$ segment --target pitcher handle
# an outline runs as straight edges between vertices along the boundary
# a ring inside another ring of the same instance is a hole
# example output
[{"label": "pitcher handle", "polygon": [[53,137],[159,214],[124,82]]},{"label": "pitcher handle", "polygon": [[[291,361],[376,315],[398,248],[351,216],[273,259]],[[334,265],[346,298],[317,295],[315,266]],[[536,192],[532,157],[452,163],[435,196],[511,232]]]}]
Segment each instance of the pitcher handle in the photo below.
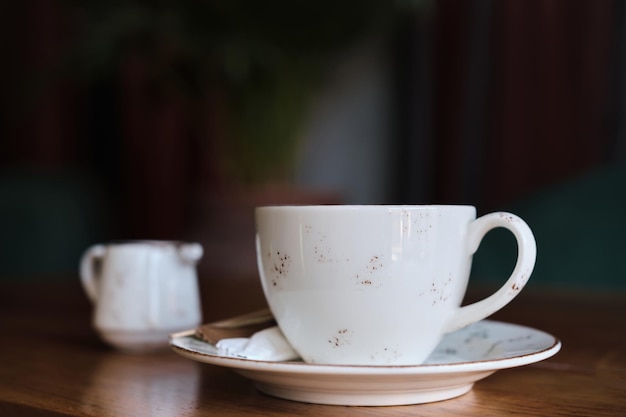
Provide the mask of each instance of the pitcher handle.
[{"label": "pitcher handle", "polygon": [[103,257],[106,251],[106,245],[97,244],[92,246],[86,250],[81,259],[80,264],[80,276],[82,285],[89,299],[94,303],[98,297],[98,286],[96,283],[96,276],[94,272],[93,263],[95,259]]},{"label": "pitcher handle", "polygon": [[485,215],[471,222],[469,226],[468,237],[468,246],[469,254],[474,255],[486,233],[495,228],[502,227],[512,232],[517,242],[518,251],[516,265],[511,275],[500,289],[490,296],[482,300],[466,306],[461,307],[455,312],[447,323],[444,331],[449,332],[453,331],[485,318],[508,304],[521,290],[525,285],[533,271],[536,259],[536,244],[534,236],[528,225],[520,218],[513,214],[505,212],[498,212]]}]

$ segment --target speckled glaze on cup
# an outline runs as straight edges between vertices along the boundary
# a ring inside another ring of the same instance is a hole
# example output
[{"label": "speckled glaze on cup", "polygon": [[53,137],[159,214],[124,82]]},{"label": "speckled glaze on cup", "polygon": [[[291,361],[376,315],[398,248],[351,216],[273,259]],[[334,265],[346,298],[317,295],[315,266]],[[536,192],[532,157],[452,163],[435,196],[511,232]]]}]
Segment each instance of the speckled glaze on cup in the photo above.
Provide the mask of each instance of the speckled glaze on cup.
[{"label": "speckled glaze on cup", "polygon": [[[415,365],[423,362],[445,334],[487,317],[511,301],[525,285],[533,269],[536,256],[535,240],[529,226],[517,216],[502,211],[476,218],[476,209],[471,206],[340,206],[277,206],[256,208],[257,256],[262,286],[269,305],[283,333],[305,362],[321,364],[370,365]],[[512,231],[518,243],[518,258],[514,271],[498,291],[486,299],[460,308],[467,287],[472,257],[486,233],[497,226]]]}]

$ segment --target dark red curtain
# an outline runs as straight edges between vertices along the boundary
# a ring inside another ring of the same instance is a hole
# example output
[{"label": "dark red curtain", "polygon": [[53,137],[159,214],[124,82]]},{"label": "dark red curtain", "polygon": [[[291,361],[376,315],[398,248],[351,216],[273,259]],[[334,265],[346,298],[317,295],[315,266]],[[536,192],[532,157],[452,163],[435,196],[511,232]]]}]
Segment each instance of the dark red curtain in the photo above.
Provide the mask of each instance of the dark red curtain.
[{"label": "dark red curtain", "polygon": [[611,128],[611,89],[615,88],[611,75],[616,37],[616,4],[611,1],[594,2],[579,0],[522,0],[457,2],[452,0],[439,0],[435,2],[432,105],[435,110],[433,133],[435,156],[433,193],[427,197],[439,202],[462,202],[478,204],[485,209],[495,208],[539,188],[585,172],[608,161],[613,138]]},{"label": "dark red curtain", "polygon": [[[413,38],[404,41],[404,88],[407,99],[398,106],[407,115],[402,123],[421,125],[402,130],[397,200],[402,202],[473,203],[485,209],[496,208],[535,189],[586,171],[607,161],[614,134],[611,125],[611,94],[616,85],[611,72],[615,59],[618,5],[615,1],[551,0],[473,0],[469,1],[437,0],[413,20],[413,32],[400,35]],[[97,176],[112,190],[125,222],[125,237],[169,238],[179,236],[185,227],[192,199],[214,187],[216,156],[211,138],[200,137],[190,124],[184,98],[176,94],[151,95],[141,64],[130,59],[110,84],[116,91],[112,114],[89,133],[88,125],[103,110],[90,105],[93,91],[67,77],[40,77],[52,66],[70,35],[65,24],[68,17],[57,3],[40,0],[8,3],[1,14],[3,67],[0,71],[2,136],[0,158],[4,167],[23,164],[51,169],[75,166]],[[118,124],[107,139],[102,132],[110,123]],[[215,112],[207,104],[207,124]]]}]

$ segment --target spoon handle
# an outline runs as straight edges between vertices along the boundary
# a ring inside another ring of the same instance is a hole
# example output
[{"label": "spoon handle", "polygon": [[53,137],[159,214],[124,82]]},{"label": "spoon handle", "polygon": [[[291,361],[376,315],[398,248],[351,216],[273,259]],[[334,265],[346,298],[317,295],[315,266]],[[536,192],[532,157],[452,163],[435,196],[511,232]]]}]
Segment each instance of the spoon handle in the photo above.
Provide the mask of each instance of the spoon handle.
[{"label": "spoon handle", "polygon": [[244,337],[249,337],[255,333],[266,328],[276,325],[273,315],[269,309],[264,309],[248,313],[227,319],[201,325],[196,330],[196,335],[203,340],[214,345],[220,340],[227,338]]}]

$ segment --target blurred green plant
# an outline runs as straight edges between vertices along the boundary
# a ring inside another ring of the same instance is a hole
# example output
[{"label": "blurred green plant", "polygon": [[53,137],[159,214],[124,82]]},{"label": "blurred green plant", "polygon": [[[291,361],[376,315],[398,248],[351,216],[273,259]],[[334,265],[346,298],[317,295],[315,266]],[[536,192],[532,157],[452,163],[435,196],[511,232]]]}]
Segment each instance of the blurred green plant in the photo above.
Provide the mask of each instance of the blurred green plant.
[{"label": "blurred green plant", "polygon": [[150,82],[156,93],[175,87],[193,103],[213,94],[223,97],[227,121],[224,142],[227,175],[244,182],[258,182],[287,179],[291,174],[298,141],[298,130],[306,113],[312,93],[337,55],[352,43],[369,32],[391,28],[397,16],[418,10],[425,1],[345,0],[339,1],[239,0],[103,1],[90,0],[70,3],[76,30],[71,67],[88,82],[115,75],[128,55],[138,56],[145,64]]}]

